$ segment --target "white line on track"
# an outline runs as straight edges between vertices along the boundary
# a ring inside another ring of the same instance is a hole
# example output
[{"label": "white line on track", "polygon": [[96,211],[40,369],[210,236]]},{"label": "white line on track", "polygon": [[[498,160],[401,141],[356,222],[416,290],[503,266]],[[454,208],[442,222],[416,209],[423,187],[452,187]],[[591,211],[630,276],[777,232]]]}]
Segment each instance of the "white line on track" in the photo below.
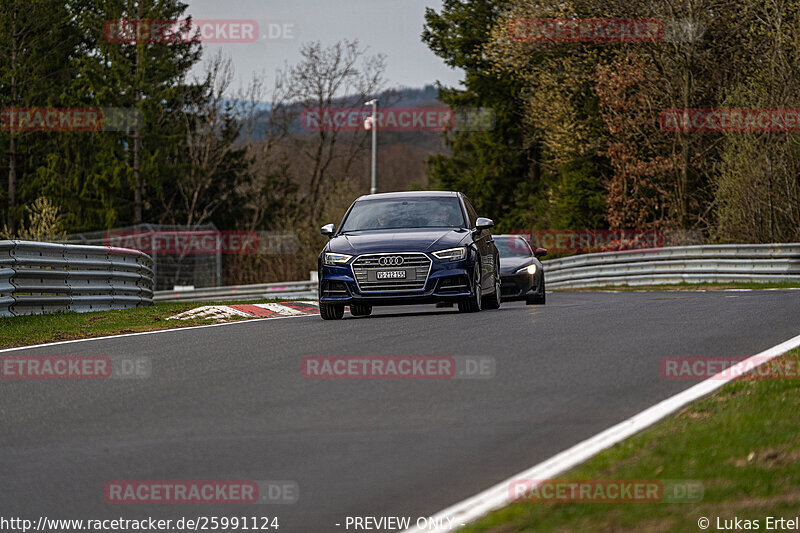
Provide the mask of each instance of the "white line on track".
[{"label": "white line on track", "polygon": [[[665,400],[598,434],[540,463],[505,480],[482,492],[453,505],[435,514],[427,524],[451,524],[460,526],[473,521],[488,513],[511,503],[509,486],[514,480],[543,480],[550,479],[582,463],[588,459],[652,425],[692,402],[713,392],[743,373],[748,366],[758,366],[795,348],[800,346],[800,335],[740,362],[719,374]],[[423,529],[414,527],[402,533],[419,533],[425,531],[453,531],[447,528]]]}]

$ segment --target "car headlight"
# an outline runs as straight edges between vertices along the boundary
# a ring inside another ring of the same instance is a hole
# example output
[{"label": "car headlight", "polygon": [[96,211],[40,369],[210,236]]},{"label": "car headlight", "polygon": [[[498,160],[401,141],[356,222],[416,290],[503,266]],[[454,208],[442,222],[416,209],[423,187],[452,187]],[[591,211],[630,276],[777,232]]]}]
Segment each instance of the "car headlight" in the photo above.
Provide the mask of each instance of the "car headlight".
[{"label": "car headlight", "polygon": [[537,267],[534,263],[525,267],[523,267],[517,270],[516,273],[521,273],[526,272],[530,275],[534,275],[537,271]]},{"label": "car headlight", "polygon": [[455,261],[464,259],[466,255],[466,247],[459,247],[433,252],[433,254],[437,259]]},{"label": "car headlight", "polygon": [[352,255],[343,254],[337,253],[324,253],[324,263],[327,265],[338,265],[346,263],[352,258]]}]

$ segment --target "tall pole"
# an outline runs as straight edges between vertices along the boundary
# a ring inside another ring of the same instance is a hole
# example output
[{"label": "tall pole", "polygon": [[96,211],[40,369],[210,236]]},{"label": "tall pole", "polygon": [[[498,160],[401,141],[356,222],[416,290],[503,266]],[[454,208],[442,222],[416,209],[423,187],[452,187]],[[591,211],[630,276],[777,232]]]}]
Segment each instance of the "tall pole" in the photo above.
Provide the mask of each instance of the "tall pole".
[{"label": "tall pole", "polygon": [[377,188],[377,128],[378,121],[377,116],[377,110],[378,100],[374,99],[367,103],[368,105],[372,104],[372,119],[371,123],[372,135],[372,149],[371,172],[371,185],[370,194],[376,194],[378,189]]}]

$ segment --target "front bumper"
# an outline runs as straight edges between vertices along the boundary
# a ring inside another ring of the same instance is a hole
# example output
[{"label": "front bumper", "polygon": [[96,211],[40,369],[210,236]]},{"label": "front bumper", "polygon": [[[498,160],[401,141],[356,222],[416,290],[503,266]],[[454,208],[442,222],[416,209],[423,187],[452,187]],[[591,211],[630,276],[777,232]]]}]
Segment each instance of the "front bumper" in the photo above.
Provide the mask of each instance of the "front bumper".
[{"label": "front bumper", "polygon": [[501,296],[504,301],[508,301],[524,299],[526,295],[536,295],[540,296],[544,294],[542,281],[543,277],[543,273],[540,269],[536,274],[532,275],[525,272],[514,274],[501,274]]},{"label": "front bumper", "polygon": [[363,291],[356,282],[351,265],[332,266],[320,264],[318,269],[319,277],[319,303],[349,305],[354,304],[379,306],[435,303],[444,301],[451,302],[462,300],[472,294],[472,279],[473,265],[470,259],[449,262],[441,261],[431,257],[432,264],[423,288],[419,290],[411,290]]}]

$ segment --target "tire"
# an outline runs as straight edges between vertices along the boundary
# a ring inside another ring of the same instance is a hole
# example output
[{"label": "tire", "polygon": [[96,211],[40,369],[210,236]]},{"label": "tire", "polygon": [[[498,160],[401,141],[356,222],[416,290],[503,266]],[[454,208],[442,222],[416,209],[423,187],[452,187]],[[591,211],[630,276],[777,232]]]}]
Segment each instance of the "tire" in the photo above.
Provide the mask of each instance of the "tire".
[{"label": "tire", "polygon": [[365,305],[357,304],[355,305],[350,305],[350,314],[355,317],[365,317],[371,315],[372,311],[372,305]]},{"label": "tire", "polygon": [[546,303],[545,283],[543,278],[542,283],[542,291],[541,295],[536,295],[526,296],[525,300],[527,305],[545,305]]},{"label": "tire", "polygon": [[488,295],[484,298],[483,307],[486,309],[493,309],[491,310],[499,309],[501,304],[501,293],[499,273],[499,266],[497,263],[495,266],[495,281],[494,292],[492,295]]},{"label": "tire", "polygon": [[478,257],[476,268],[476,279],[474,282],[474,293],[466,299],[458,302],[458,306],[459,312],[466,313],[481,312],[482,298],[480,260]]},{"label": "tire", "polygon": [[344,312],[344,304],[320,304],[320,314],[323,320],[338,320],[343,318]]}]

